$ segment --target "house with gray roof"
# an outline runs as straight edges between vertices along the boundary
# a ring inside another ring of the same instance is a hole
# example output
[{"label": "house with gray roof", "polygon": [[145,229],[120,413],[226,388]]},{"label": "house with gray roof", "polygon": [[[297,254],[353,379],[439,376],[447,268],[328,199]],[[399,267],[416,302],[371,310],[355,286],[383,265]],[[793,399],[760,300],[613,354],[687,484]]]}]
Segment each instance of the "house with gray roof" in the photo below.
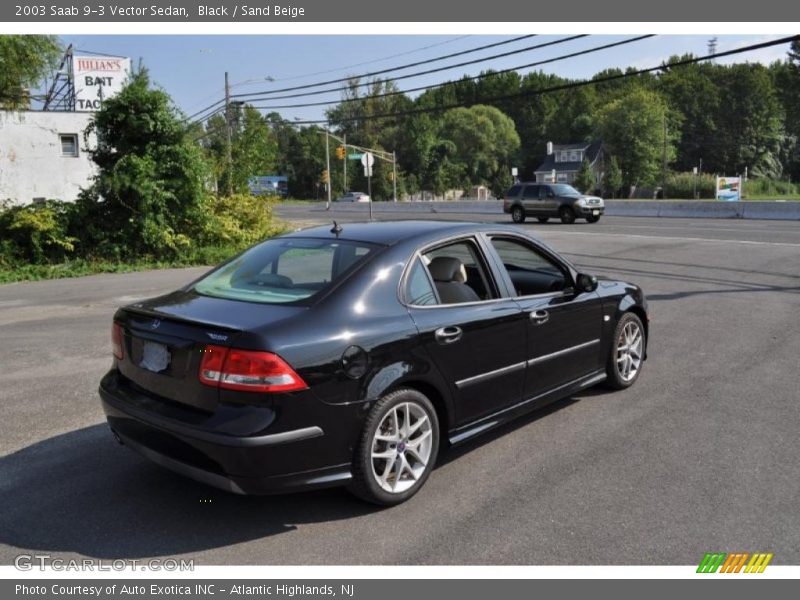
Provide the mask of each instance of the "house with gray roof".
[{"label": "house with gray roof", "polygon": [[602,141],[597,140],[590,142],[559,144],[547,143],[547,155],[544,161],[535,171],[536,182],[552,182],[572,184],[579,169],[584,159],[588,160],[594,172],[596,187],[600,187],[604,168],[604,150]]}]

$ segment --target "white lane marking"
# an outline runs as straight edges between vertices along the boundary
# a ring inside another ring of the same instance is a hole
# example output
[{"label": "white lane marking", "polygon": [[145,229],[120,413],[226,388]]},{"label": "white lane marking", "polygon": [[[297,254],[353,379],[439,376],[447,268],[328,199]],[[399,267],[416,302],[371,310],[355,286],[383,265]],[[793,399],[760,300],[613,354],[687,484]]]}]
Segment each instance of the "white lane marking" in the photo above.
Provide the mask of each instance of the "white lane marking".
[{"label": "white lane marking", "polygon": [[[627,234],[596,232],[573,232],[561,231],[559,232],[545,232],[554,236],[561,235],[586,236],[615,237],[655,240],[684,241],[738,244],[789,247],[800,247],[800,243],[778,242],[774,242],[743,240],[717,239],[712,238],[690,237],[666,236],[659,235]],[[535,232],[538,237],[544,237],[543,232]]]}]

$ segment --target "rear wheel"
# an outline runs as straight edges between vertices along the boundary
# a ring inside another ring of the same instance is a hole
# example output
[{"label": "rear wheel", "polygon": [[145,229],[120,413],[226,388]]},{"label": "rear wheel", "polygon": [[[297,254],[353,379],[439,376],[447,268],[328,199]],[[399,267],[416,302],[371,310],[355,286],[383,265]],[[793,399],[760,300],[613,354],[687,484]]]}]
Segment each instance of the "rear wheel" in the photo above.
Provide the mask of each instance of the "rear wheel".
[{"label": "rear wheel", "polygon": [[639,377],[644,358],[646,340],[642,322],[636,314],[629,312],[624,314],[618,323],[613,336],[606,367],[607,379],[607,384],[614,389],[623,389],[631,386]]},{"label": "rear wheel", "polygon": [[559,216],[562,223],[567,224],[571,224],[575,222],[575,212],[571,207],[567,206],[563,206],[559,211]]},{"label": "rear wheel", "polygon": [[511,215],[513,223],[523,223],[526,218],[525,212],[523,208],[519,206],[514,206],[511,211]]},{"label": "rear wheel", "polygon": [[433,468],[438,453],[439,439],[439,429],[436,411],[428,398],[418,391],[411,389],[401,389],[389,394],[377,402],[368,415],[356,453],[353,466],[353,481],[348,489],[357,496],[372,503],[388,506],[399,504],[413,496],[424,484]]},{"label": "rear wheel", "polygon": [[586,217],[586,221],[589,223],[595,223],[599,221],[601,216],[597,215],[589,215],[587,216]]},{"label": "rear wheel", "polygon": [[549,221],[549,217],[537,217],[538,222],[542,223],[546,223]]}]

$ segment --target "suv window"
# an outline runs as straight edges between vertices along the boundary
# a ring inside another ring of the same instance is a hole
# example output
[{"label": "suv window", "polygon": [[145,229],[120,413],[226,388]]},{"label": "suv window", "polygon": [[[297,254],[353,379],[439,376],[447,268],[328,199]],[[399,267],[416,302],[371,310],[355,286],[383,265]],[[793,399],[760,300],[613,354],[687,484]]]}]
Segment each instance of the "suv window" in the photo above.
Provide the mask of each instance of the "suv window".
[{"label": "suv window", "polygon": [[526,296],[561,291],[567,287],[567,276],[560,266],[531,246],[522,241],[509,238],[493,237],[491,243],[501,260],[513,284],[517,296]]},{"label": "suv window", "polygon": [[194,290],[202,295],[269,304],[274,304],[306,301],[328,289],[369,256],[376,247],[370,244],[336,240],[292,238],[276,238],[253,247],[229,263],[220,267],[195,284]]},{"label": "suv window", "polygon": [[439,304],[453,304],[486,300],[497,298],[498,295],[477,247],[472,241],[462,240],[430,250],[421,256],[435,287]]},{"label": "suv window", "polygon": [[514,197],[518,196],[523,186],[519,185],[514,185],[507,191],[506,196],[509,197]]},{"label": "suv window", "polygon": [[539,195],[540,185],[529,185],[524,188],[523,194],[523,199],[539,199]]}]

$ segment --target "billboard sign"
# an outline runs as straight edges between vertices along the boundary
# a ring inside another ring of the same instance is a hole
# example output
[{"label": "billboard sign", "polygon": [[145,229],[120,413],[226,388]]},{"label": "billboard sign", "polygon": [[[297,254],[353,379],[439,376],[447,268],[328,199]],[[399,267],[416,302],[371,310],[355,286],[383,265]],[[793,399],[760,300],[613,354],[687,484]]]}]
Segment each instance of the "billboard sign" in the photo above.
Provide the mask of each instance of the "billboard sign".
[{"label": "billboard sign", "polygon": [[274,196],[287,197],[288,193],[288,178],[285,176],[253,176],[248,179],[248,186],[251,194],[256,195]]},{"label": "billboard sign", "polygon": [[726,201],[737,201],[741,200],[741,177],[716,177],[716,199]]},{"label": "billboard sign", "polygon": [[73,55],[72,60],[72,73],[75,92],[75,110],[82,112],[96,111],[101,108],[103,100],[112,97],[121,91],[130,73],[131,67],[130,58],[106,56],[81,56]]}]

